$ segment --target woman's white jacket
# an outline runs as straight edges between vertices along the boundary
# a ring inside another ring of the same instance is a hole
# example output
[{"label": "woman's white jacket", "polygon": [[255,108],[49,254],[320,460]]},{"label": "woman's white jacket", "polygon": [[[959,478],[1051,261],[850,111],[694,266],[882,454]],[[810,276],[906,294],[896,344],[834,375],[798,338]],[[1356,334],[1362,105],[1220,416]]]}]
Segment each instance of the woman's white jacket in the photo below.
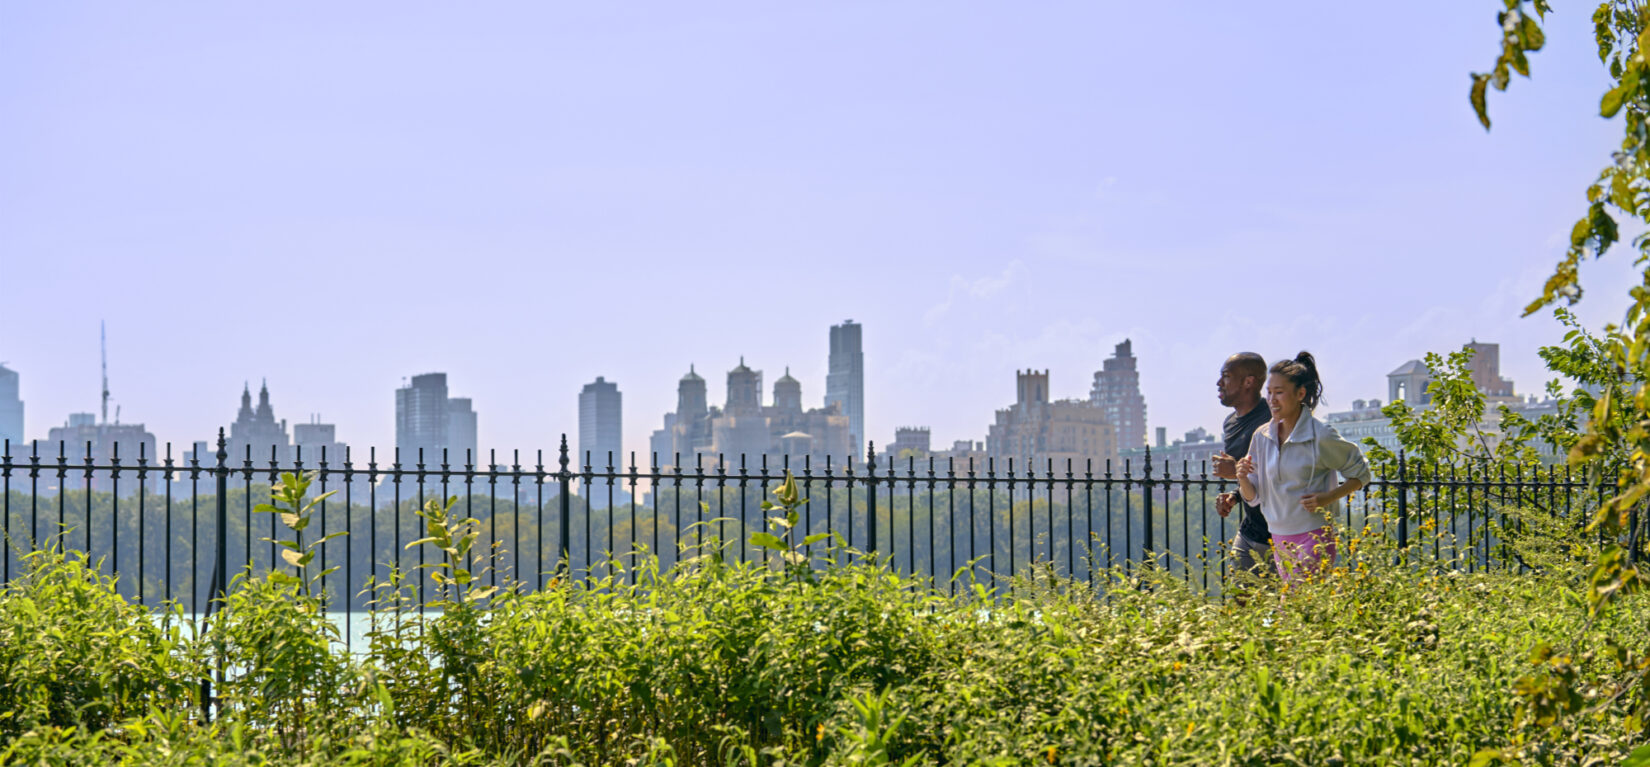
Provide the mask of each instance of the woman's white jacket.
[{"label": "woman's white jacket", "polygon": [[1248,455],[1252,457],[1255,470],[1249,477],[1258,494],[1258,503],[1272,533],[1278,535],[1294,535],[1322,528],[1336,517],[1342,502],[1330,503],[1319,512],[1310,512],[1301,503],[1302,496],[1312,493],[1324,494],[1338,486],[1337,474],[1347,479],[1360,479],[1366,487],[1373,477],[1359,447],[1342,437],[1333,427],[1323,423],[1306,411],[1281,447],[1274,436],[1280,423],[1275,419],[1255,429]]}]

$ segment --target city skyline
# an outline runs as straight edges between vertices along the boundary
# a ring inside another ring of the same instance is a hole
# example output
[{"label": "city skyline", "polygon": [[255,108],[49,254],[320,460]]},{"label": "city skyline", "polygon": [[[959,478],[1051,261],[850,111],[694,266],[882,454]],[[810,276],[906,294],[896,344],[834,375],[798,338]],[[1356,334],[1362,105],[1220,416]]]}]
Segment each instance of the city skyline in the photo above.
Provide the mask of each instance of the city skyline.
[{"label": "city skyline", "polygon": [[[1146,445],[1172,460],[1189,455],[1205,459],[1207,450],[1191,443],[1166,445],[1169,428],[1146,420],[1142,427],[1153,434],[1139,448],[1121,444],[1118,435],[1137,424],[1151,397],[1132,387],[1137,373],[1131,340],[1125,339],[1092,375],[1096,388],[1075,397],[1059,397],[1049,383],[1049,371],[1017,371],[1017,404],[996,409],[996,422],[987,424],[981,441],[972,436],[946,438],[941,444],[957,443],[954,449],[931,449],[931,427],[904,425],[891,430],[897,435],[894,441],[880,443],[878,454],[883,458],[923,445],[917,452],[942,456],[991,455],[1066,459],[1138,456]],[[762,371],[749,368],[741,355],[738,366],[729,371],[726,404],[709,408],[704,425],[705,454],[804,455],[818,450],[780,439],[782,431],[806,424],[803,385],[787,370],[775,384],[773,404],[763,402]],[[461,462],[469,449],[477,466],[485,466],[487,445],[476,443],[478,418],[470,398],[449,397],[445,371],[411,376],[396,392],[397,443],[410,456],[420,448],[439,451],[446,444],[453,462]],[[627,464],[633,451],[640,466],[648,465],[650,451],[660,451],[659,466],[671,466],[671,434],[681,407],[704,409],[710,400],[705,380],[691,368],[678,384],[677,411],[664,413],[665,431],[654,431],[644,445],[633,447],[623,438],[622,398],[615,383],[600,375],[579,392],[577,427],[564,433],[572,442],[575,456],[587,451],[624,453],[619,465]],[[319,447],[325,444],[332,453],[341,453],[352,441],[339,438],[336,424],[321,423],[316,413],[309,422],[291,425],[274,415],[268,381],[263,380],[254,409],[249,381],[244,383],[237,417],[226,425],[231,457],[241,456],[248,448],[260,462],[273,455],[282,463],[293,459],[293,447],[304,445],[307,456],[319,457]],[[61,426],[49,428],[43,445],[64,437],[78,445],[90,441],[99,459],[109,454],[108,437],[118,438],[129,452],[140,441],[151,455],[169,440],[155,437],[141,422],[101,421],[95,413],[69,413]],[[1473,381],[1496,403],[1509,403],[1543,413],[1551,408],[1551,401],[1528,390],[1515,396],[1513,380],[1502,375],[1500,344],[1472,339],[1461,345],[1473,351]],[[1431,373],[1418,358],[1406,361],[1384,376],[1387,401],[1415,398],[1411,404],[1428,402],[1424,389]],[[1036,447],[1031,443],[1039,432],[1047,433],[1037,403],[1056,406],[1055,422],[1104,424],[1105,431],[1091,435],[1075,432],[1068,447]],[[1325,418],[1382,421],[1378,430],[1360,432],[1377,437],[1384,446],[1396,446],[1378,413],[1381,397],[1351,399],[1346,406],[1319,408]],[[762,417],[760,441],[750,442],[756,433],[744,428],[731,444],[751,446],[747,449],[722,450],[733,434],[709,434],[722,415]],[[1123,386],[1107,398],[1098,394],[1103,378],[1127,370]],[[1207,432],[1219,424],[1196,424],[1183,431],[1184,440],[1212,439]],[[1118,398],[1135,403],[1139,413],[1120,416],[1106,403]],[[1031,432],[1020,426],[1005,426],[1005,416],[1018,424],[1028,411],[1033,417]],[[211,455],[211,441],[194,441],[193,452]],[[807,410],[810,417],[839,412],[828,402],[824,410]],[[8,369],[7,385],[16,384],[21,374]],[[770,422],[776,430],[771,438],[765,435]],[[810,430],[822,433],[821,421]],[[175,442],[179,451],[191,443]],[[0,400],[0,410],[11,404]],[[1012,443],[1002,441],[1013,434]]]},{"label": "city skyline", "polygon": [[[100,406],[96,320],[107,317],[113,404],[178,449],[223,425],[243,381],[267,378],[290,413],[322,413],[344,444],[388,446],[395,441],[388,394],[410,372],[446,370],[474,401],[481,447],[538,449],[576,432],[578,387],[598,374],[626,383],[625,446],[641,453],[690,363],[709,374],[712,402],[724,401],[720,376],[743,354],[774,374],[788,366],[815,407],[828,378],[825,329],[848,316],[865,325],[865,440],[885,440],[898,425],[928,425],[935,445],[983,438],[988,414],[1014,398],[1012,371],[1045,368],[1069,397],[1125,337],[1132,340],[1152,426],[1177,434],[1220,422],[1212,383],[1226,354],[1251,349],[1272,360],[1309,348],[1322,362],[1330,408],[1385,395],[1384,376],[1402,361],[1476,337],[1501,342],[1503,370],[1530,391],[1546,378],[1535,349],[1563,338],[1550,316],[1517,319],[1561,254],[1600,159],[1620,142],[1616,122],[1589,119],[1606,84],[1584,15],[1554,14],[1535,87],[1497,96],[1498,129],[1486,135],[1465,103],[1466,73],[1485,66],[1481,9],[1410,2],[1391,9],[1429,19],[1409,32],[1403,61],[1385,60],[1390,38],[1355,8],[1301,1],[1253,9],[1212,7],[1188,17],[1168,4],[982,9],[931,3],[810,9],[727,3],[638,11],[503,3],[490,14],[366,4],[332,9],[319,37],[305,8],[11,6],[0,29],[0,103],[30,119],[0,123],[0,310],[0,360],[21,374],[29,438]],[[1158,84],[1206,77],[1196,57],[1166,57],[1148,35],[1096,35],[1096,31],[1177,29],[1187,50],[1224,50],[1235,77],[1205,102]],[[1619,321],[1633,274],[1629,258],[1582,263],[1584,325]],[[1289,31],[1308,23],[1338,34],[1304,40]],[[1159,77],[1127,76],[1148,61]]]}]

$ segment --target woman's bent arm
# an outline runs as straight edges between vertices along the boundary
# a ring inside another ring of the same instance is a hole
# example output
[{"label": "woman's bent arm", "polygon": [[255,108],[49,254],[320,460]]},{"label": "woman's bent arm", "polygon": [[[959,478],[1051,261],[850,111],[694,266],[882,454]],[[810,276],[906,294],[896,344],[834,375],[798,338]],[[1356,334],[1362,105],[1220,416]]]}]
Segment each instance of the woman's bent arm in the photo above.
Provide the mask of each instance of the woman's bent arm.
[{"label": "woman's bent arm", "polygon": [[1372,479],[1372,474],[1358,446],[1342,437],[1332,426],[1326,426],[1319,436],[1319,458],[1321,466],[1335,470],[1345,479],[1338,487],[1325,493],[1305,496],[1306,506],[1310,510],[1333,503],[1351,495],[1369,484]]}]

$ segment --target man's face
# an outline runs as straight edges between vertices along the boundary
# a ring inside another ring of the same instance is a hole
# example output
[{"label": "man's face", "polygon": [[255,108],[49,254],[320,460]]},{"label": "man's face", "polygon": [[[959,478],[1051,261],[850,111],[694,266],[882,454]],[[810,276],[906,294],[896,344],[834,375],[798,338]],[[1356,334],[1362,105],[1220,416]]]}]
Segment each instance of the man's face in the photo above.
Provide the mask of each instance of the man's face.
[{"label": "man's face", "polygon": [[1221,367],[1217,385],[1219,401],[1223,406],[1231,407],[1237,402],[1241,395],[1246,377],[1229,362]]}]

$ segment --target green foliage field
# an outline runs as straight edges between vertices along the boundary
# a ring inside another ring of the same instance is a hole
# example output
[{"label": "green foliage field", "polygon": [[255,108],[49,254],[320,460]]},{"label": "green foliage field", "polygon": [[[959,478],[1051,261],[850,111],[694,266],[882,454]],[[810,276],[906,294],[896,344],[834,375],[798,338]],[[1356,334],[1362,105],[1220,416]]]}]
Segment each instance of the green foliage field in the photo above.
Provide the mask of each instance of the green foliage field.
[{"label": "green foliage field", "polygon": [[[484,588],[464,523],[436,504],[425,513],[444,584],[442,611],[418,613],[399,582],[381,583],[370,650],[348,654],[299,577],[237,579],[226,619],[201,632],[177,615],[152,615],[125,604],[109,581],[77,558],[41,553],[0,601],[0,764],[432,764],[436,763],[731,764],[1041,763],[1070,764],[1463,764],[1490,748],[1535,763],[1620,763],[1634,744],[1610,709],[1560,728],[1537,720],[1515,690],[1547,637],[1607,633],[1640,646],[1650,640],[1650,600],[1634,594],[1592,628],[1582,626],[1588,543],[1554,524],[1517,543],[1540,572],[1459,573],[1418,554],[1402,567],[1385,537],[1354,535],[1339,569],[1284,595],[1272,584],[1252,584],[1245,601],[1212,602],[1172,577],[1115,578],[1100,592],[1036,575],[1020,580],[1013,597],[986,594],[983,584],[961,599],[868,562],[763,567],[706,555],[663,573],[644,563],[634,580],[561,581],[531,596]],[[211,675],[220,655],[229,671],[221,716],[200,723],[199,679]],[[1614,655],[1601,642],[1570,658],[1578,685],[1611,673]]]}]

